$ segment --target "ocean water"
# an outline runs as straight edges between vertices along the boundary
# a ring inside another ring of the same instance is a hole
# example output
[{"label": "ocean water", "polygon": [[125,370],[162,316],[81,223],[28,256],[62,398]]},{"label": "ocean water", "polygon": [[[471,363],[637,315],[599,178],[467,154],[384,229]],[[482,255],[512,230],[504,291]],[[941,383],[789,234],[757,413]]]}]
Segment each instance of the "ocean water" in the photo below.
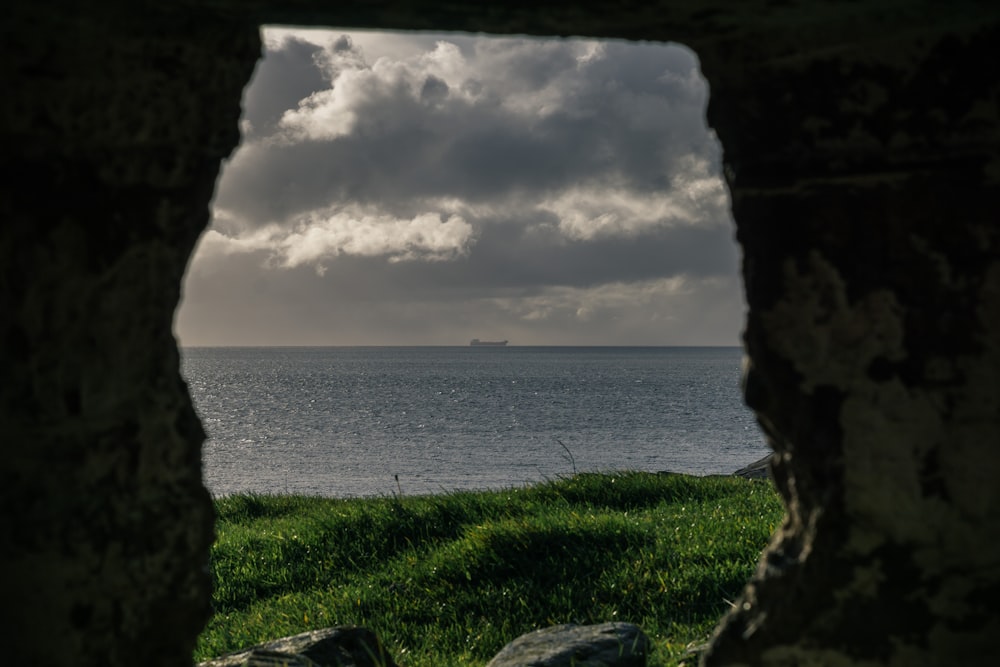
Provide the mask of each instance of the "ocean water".
[{"label": "ocean water", "polygon": [[208,437],[203,454],[205,482],[215,496],[241,492],[297,493],[341,497],[439,493],[454,490],[508,488],[585,471],[642,470],[704,474],[729,473],[767,454],[766,443],[739,392],[740,348],[486,347],[326,347],[322,348],[183,348],[182,369]]}]

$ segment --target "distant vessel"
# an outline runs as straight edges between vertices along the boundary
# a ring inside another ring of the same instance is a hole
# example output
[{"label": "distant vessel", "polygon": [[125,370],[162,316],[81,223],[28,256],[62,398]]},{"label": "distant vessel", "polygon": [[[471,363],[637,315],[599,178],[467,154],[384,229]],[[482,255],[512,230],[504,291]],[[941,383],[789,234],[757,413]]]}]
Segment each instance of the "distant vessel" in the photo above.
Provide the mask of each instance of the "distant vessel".
[{"label": "distant vessel", "polygon": [[508,342],[507,340],[497,341],[482,341],[477,338],[470,341],[470,346],[480,346],[501,347],[506,346]]}]

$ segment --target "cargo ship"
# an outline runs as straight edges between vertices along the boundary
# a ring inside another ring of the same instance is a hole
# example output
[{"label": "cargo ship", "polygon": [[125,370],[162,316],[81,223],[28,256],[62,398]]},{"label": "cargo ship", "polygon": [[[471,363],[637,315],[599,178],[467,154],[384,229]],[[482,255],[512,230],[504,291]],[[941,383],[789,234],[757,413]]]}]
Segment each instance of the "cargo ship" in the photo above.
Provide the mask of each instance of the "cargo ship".
[{"label": "cargo ship", "polygon": [[477,338],[470,341],[470,346],[478,346],[501,347],[506,346],[508,342],[507,340],[497,341],[483,341]]}]

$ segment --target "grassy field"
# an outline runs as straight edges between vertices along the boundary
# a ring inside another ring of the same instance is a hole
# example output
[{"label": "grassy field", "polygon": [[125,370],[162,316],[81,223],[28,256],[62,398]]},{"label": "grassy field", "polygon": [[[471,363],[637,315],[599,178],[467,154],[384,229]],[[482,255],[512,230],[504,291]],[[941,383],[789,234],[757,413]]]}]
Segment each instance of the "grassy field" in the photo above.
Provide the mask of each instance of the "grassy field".
[{"label": "grassy field", "polygon": [[580,474],[535,486],[495,492],[460,492],[431,496],[347,500],[289,496],[232,496],[216,500],[218,538],[211,555],[216,611],[200,639],[196,659],[203,660],[267,640],[332,625],[358,624],[372,628],[405,667],[481,666],[515,636],[550,624],[626,621],[640,625],[655,644],[650,666],[675,665],[689,644],[703,642],[729,603],[737,597],[783,512],[770,482],[728,477],[697,477],[638,473]]}]

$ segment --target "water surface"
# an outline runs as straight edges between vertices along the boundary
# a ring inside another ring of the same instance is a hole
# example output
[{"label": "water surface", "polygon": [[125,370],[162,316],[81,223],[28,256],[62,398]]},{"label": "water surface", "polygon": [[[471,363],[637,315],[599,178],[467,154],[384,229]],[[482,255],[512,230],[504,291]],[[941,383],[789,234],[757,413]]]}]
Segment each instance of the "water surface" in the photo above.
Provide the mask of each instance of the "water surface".
[{"label": "water surface", "polygon": [[739,386],[740,348],[486,347],[326,347],[322,348],[183,348],[183,371],[208,436],[203,456],[206,484],[215,495],[246,491],[315,494],[338,497],[430,493],[459,489],[505,488],[582,471],[627,469],[702,474],[729,473],[768,452],[750,411],[742,404]]}]

